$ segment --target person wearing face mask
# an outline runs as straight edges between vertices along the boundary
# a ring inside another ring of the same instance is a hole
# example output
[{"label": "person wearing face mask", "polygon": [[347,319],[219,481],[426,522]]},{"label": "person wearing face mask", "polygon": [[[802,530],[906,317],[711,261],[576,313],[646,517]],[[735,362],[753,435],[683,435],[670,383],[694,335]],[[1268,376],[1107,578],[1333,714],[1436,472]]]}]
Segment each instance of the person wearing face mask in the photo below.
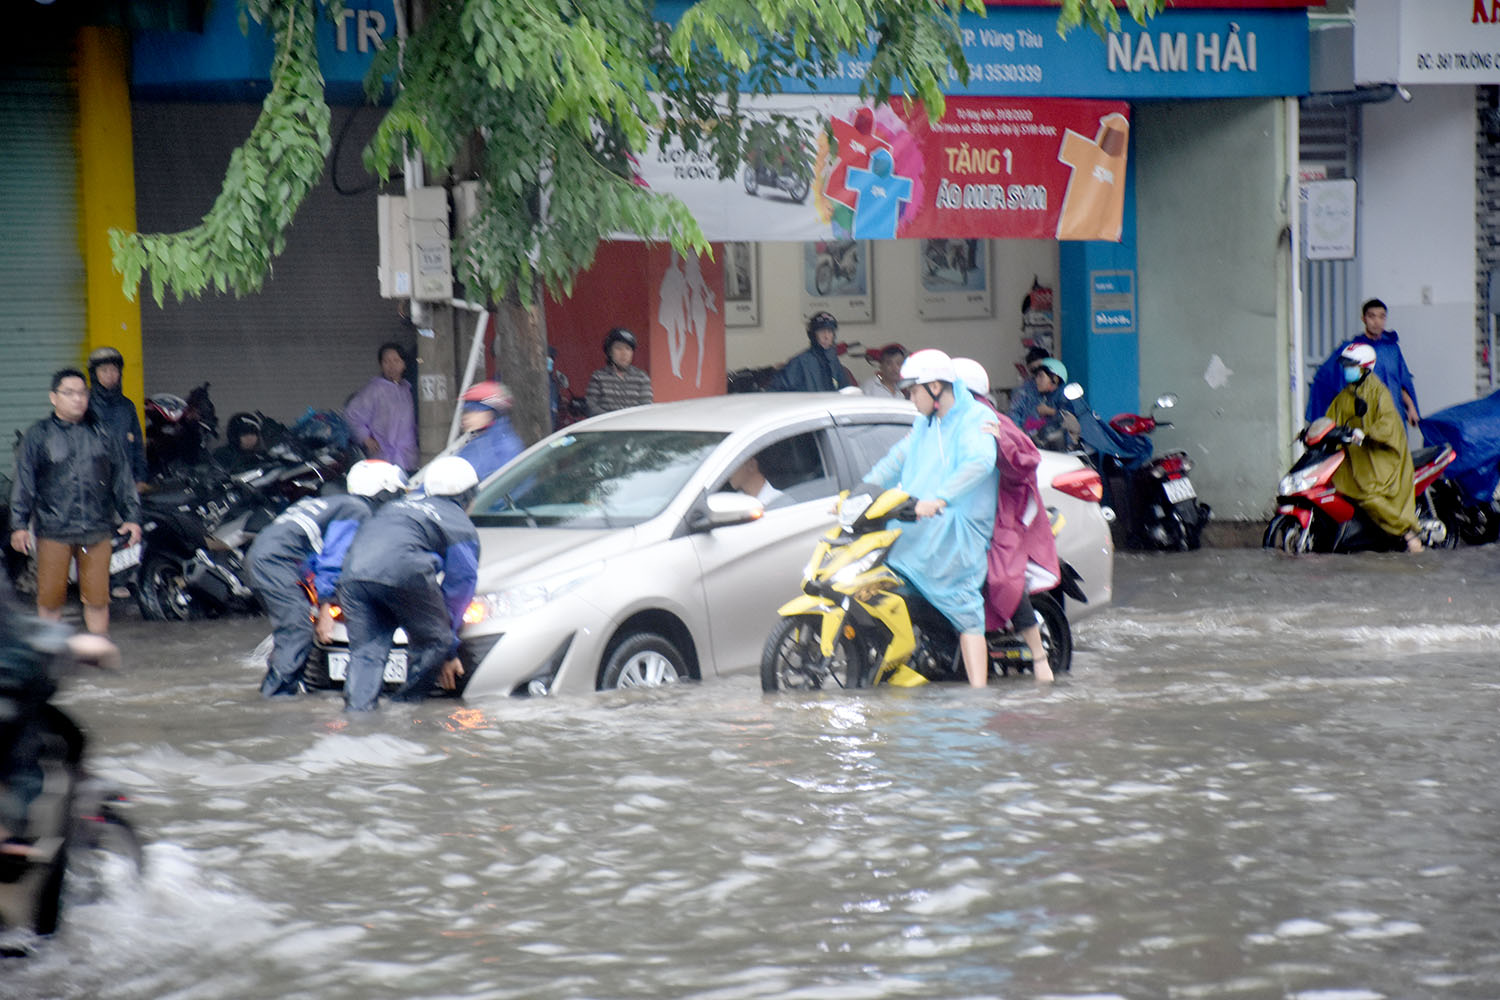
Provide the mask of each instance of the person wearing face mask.
[{"label": "person wearing face mask", "polygon": [[1376,526],[1390,535],[1403,538],[1409,552],[1422,552],[1415,507],[1412,457],[1400,412],[1389,389],[1374,372],[1377,352],[1369,344],[1354,343],[1344,348],[1339,357],[1344,387],[1334,398],[1325,415],[1336,423],[1353,428],[1353,437],[1346,450],[1347,458],[1335,471],[1330,485],[1356,502]]}]

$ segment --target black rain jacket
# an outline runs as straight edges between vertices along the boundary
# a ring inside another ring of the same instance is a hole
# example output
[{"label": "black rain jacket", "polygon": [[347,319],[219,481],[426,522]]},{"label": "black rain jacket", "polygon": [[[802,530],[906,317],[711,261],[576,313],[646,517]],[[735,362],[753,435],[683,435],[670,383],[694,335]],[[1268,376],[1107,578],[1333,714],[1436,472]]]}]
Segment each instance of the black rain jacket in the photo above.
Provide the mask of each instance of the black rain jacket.
[{"label": "black rain jacket", "polygon": [[130,464],[121,443],[91,412],[75,425],[51,415],[31,426],[23,438],[16,457],[16,474],[11,500],[11,531],[30,527],[38,537],[74,544],[94,541],[114,533],[117,514],[122,521],[140,523],[140,506]]}]

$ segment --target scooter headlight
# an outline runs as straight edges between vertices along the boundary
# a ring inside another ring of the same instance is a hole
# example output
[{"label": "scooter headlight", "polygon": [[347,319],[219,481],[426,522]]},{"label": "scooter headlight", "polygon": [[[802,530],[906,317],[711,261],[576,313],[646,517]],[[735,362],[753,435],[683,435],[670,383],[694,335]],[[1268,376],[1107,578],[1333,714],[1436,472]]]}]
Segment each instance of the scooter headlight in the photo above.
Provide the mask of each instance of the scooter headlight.
[{"label": "scooter headlight", "polygon": [[832,584],[836,587],[847,586],[853,583],[858,577],[876,566],[884,552],[882,548],[869,553],[836,571],[831,578]]},{"label": "scooter headlight", "polygon": [[1290,473],[1282,477],[1278,485],[1278,495],[1288,496],[1302,491],[1312,484],[1307,474],[1308,470],[1294,473]]}]

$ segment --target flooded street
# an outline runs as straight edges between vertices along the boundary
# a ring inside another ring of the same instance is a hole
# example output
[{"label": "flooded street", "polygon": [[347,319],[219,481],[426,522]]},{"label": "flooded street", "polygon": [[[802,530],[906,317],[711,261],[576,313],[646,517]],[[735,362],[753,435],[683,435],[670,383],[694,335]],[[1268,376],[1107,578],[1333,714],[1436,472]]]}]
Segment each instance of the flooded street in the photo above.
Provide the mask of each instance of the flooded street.
[{"label": "flooded street", "polygon": [[1287,558],[1253,549],[1117,557],[1115,606],[1078,624],[1074,673],[1046,692],[1014,679],[979,693],[957,688],[765,697],[751,675],[670,690],[569,699],[435,702],[348,720],[333,695],[263,704],[251,651],[268,630],[262,618],[174,626],[118,622],[127,670],[75,677],[62,700],[91,733],[95,768],[133,797],[132,815],[148,841],[146,876],[133,884],[121,865],[107,870],[103,897],[75,901],[56,940],[0,968],[0,997],[115,998],[847,998],[1494,997],[1500,990],[1500,796],[1495,790],[1500,710],[1500,548],[1422,554]]}]

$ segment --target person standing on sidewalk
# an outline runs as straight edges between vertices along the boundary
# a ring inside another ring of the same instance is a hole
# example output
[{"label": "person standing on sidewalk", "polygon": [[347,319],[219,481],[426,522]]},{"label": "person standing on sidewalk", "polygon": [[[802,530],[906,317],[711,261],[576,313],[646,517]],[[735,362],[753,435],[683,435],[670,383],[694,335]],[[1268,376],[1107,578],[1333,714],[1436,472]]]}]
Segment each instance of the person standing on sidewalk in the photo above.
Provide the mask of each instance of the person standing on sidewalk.
[{"label": "person standing on sidewalk", "polygon": [[586,392],[586,403],[589,416],[652,403],[654,398],[649,375],[632,364],[638,344],[635,336],[627,329],[617,327],[609,330],[604,340],[605,366],[592,372]]},{"label": "person standing on sidewalk", "polygon": [[124,360],[120,352],[112,347],[100,347],[89,355],[88,366],[92,387],[88,406],[106,428],[119,439],[130,463],[133,478],[139,489],[143,488],[148,478],[148,469],[140,420],[134,401],[123,395],[122,386]]},{"label": "person standing on sidewalk", "polygon": [[410,474],[419,464],[414,400],[410,384],[403,377],[407,367],[400,345],[389,341],[379,348],[377,356],[381,374],[373,378],[350,399],[344,410],[344,419],[368,458],[384,460],[400,467],[403,473]]},{"label": "person standing on sidewalk", "polygon": [[16,456],[16,475],[11,498],[11,545],[18,553],[35,553],[37,568],[37,615],[58,622],[67,593],[69,566],[76,558],[85,629],[100,636],[109,634],[111,538],[116,533],[126,536],[132,545],[141,541],[140,506],[130,464],[120,443],[89,409],[89,392],[83,372],[69,367],[53,374],[51,385],[52,415],[34,424],[24,435]]}]

